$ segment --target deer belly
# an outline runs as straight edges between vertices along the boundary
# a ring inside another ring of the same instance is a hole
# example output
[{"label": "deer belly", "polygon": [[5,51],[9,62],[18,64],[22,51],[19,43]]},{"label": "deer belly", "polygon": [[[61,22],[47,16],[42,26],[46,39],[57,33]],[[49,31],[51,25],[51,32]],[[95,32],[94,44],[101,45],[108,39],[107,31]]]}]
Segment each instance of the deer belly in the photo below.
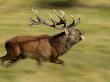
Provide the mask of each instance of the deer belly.
[{"label": "deer belly", "polygon": [[45,54],[37,53],[33,53],[27,52],[23,54],[25,55],[25,56],[29,58],[42,61],[49,60],[49,57],[44,55]]},{"label": "deer belly", "polygon": [[[31,48],[29,49],[25,49],[23,50],[23,54],[27,57],[34,59],[47,60],[48,60],[51,54],[50,50],[39,48]],[[31,46],[30,45],[30,47],[31,47]]]},{"label": "deer belly", "polygon": [[38,58],[43,59],[48,59],[50,57],[51,53],[51,47],[49,43],[45,40],[41,40],[36,42],[31,42],[27,43],[22,46],[22,52],[28,57],[30,57],[34,59]]}]

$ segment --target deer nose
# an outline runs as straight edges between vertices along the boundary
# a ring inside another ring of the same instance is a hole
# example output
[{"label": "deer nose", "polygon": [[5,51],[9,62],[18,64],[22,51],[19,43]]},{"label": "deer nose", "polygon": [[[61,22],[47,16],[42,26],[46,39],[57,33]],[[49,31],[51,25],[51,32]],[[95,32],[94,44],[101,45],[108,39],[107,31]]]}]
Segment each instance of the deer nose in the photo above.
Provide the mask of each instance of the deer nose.
[{"label": "deer nose", "polygon": [[85,33],[85,31],[81,31],[80,34],[81,34],[81,38],[82,40],[85,39],[85,35],[84,37]]}]

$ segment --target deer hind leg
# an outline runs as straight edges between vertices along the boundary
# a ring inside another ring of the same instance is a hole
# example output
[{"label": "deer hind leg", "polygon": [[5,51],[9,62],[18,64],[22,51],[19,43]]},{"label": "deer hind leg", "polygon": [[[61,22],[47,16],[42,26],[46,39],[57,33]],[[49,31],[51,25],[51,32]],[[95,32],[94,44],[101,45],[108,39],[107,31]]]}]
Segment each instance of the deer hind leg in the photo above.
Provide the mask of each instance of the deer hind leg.
[{"label": "deer hind leg", "polygon": [[7,67],[9,67],[16,63],[19,59],[19,57],[18,57],[14,59],[10,59],[10,60],[6,66]]},{"label": "deer hind leg", "polygon": [[[20,55],[20,51],[19,48],[15,47],[13,47],[15,48],[7,49],[7,54],[5,56],[1,57],[1,65],[4,66],[6,66],[7,68],[7,66],[12,64],[13,63],[14,63],[18,60]],[[8,61],[6,65],[5,65],[5,61]]]},{"label": "deer hind leg", "polygon": [[8,60],[9,60],[11,59],[7,56],[9,55],[6,55],[0,58],[1,60],[1,65],[4,66],[4,62]]},{"label": "deer hind leg", "polygon": [[9,67],[16,63],[17,62],[19,61],[17,60],[25,59],[26,58],[23,54],[19,54],[19,56],[9,59],[9,61],[5,67]]},{"label": "deer hind leg", "polygon": [[[1,57],[1,65],[5,67],[9,67],[18,61],[20,58],[19,56],[15,58],[10,57],[8,55],[5,55],[5,56]],[[7,61],[7,62],[6,61]],[[6,63],[5,63],[6,62]]]},{"label": "deer hind leg", "polygon": [[0,58],[1,60],[1,65],[5,67],[7,67],[8,64],[14,62],[16,60],[12,58],[7,55],[6,55]]}]

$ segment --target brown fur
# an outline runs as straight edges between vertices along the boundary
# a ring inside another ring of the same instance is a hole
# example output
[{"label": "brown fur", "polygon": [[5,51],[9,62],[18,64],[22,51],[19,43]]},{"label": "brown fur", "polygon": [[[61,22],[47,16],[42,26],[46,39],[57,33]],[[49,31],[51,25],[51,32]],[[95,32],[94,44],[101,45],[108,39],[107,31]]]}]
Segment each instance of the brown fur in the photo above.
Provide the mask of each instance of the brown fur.
[{"label": "brown fur", "polygon": [[[8,60],[10,60],[10,62],[6,65],[9,66],[14,63],[18,60],[20,59],[24,59],[28,57],[29,57],[38,61],[38,64],[41,64],[42,61],[47,61],[47,60],[51,62],[59,64],[63,64],[64,62],[61,60],[57,58],[61,55],[62,55],[68,51],[72,46],[73,45],[77,43],[75,40],[73,40],[70,38],[66,36],[65,32],[62,32],[62,33],[52,36],[47,35],[35,36],[19,36],[15,37],[10,40],[6,42],[5,47],[7,51],[7,54],[5,56],[1,57],[2,65],[4,65],[4,62]],[[79,39],[78,43],[80,41]]]}]

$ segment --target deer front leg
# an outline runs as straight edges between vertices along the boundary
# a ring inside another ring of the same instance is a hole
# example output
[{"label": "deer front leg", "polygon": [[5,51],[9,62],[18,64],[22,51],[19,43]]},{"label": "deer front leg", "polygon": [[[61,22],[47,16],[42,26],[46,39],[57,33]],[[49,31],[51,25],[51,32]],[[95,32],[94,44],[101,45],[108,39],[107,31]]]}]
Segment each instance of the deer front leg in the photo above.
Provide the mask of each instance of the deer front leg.
[{"label": "deer front leg", "polygon": [[59,59],[58,60],[58,56],[54,57],[53,55],[50,59],[50,62],[58,64],[60,64],[64,65],[64,61]]},{"label": "deer front leg", "polygon": [[54,60],[54,63],[59,64],[60,64],[64,65],[64,61],[59,59]]}]

